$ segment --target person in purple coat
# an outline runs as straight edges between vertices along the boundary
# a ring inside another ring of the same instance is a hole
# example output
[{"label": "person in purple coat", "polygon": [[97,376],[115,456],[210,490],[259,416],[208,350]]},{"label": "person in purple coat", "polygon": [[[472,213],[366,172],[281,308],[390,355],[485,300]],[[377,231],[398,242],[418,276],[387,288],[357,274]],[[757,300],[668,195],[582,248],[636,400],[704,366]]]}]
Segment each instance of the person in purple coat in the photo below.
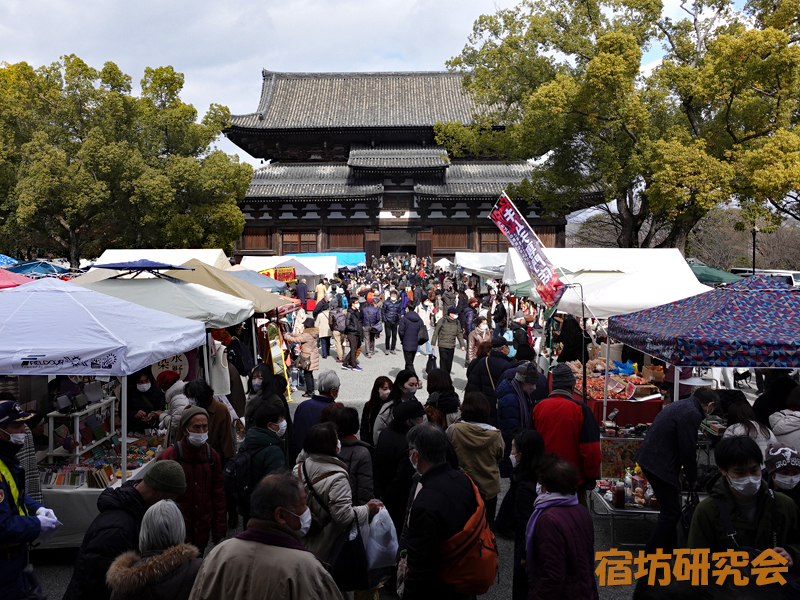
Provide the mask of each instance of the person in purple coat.
[{"label": "person in purple coat", "polygon": [[577,492],[580,476],[576,466],[555,454],[546,454],[538,466],[540,490],[534,503],[534,509],[527,526],[526,535],[526,567],[530,586],[528,599],[565,600],[579,598],[586,600],[597,600],[599,596],[594,574],[594,532],[591,517],[587,509],[578,503]]}]

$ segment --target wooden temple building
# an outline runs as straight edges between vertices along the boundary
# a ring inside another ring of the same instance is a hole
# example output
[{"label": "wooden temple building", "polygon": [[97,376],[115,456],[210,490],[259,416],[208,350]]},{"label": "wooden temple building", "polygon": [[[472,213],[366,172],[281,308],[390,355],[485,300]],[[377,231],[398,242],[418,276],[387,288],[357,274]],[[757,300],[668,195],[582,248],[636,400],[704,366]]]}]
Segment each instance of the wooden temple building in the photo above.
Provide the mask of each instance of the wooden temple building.
[{"label": "wooden temple building", "polygon": [[[225,135],[252,156],[269,163],[256,170],[242,207],[246,220],[244,233],[236,248],[235,255],[280,255],[309,252],[365,252],[368,264],[372,257],[397,252],[452,258],[456,251],[499,252],[508,248],[504,237],[487,215],[507,183],[520,183],[530,172],[529,164],[475,159],[453,159],[434,141],[434,125],[438,122],[470,123],[477,107],[463,90],[461,76],[445,72],[345,73],[281,73],[264,71],[261,97],[257,112],[233,117]],[[566,220],[546,221],[539,217],[535,206],[527,209],[529,221],[546,246],[564,247]]]}]

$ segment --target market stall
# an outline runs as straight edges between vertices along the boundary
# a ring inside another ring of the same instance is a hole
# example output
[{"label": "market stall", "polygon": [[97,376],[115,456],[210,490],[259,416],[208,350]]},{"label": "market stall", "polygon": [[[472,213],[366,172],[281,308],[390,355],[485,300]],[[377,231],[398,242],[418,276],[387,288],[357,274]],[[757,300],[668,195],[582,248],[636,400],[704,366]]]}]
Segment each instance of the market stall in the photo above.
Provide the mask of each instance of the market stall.
[{"label": "market stall", "polygon": [[[503,273],[507,260],[507,252],[498,253],[478,252],[456,252],[455,255],[453,265],[464,270],[465,273],[478,275],[499,280],[503,277]],[[529,275],[526,279],[530,279]]]},{"label": "market stall", "polygon": [[[108,483],[118,485],[130,476],[138,478],[156,456],[152,449],[129,449],[127,430],[127,376],[162,360],[191,351],[205,343],[205,331],[201,323],[154,310],[55,279],[45,279],[25,284],[0,294],[0,375],[60,375],[93,377],[102,385],[113,377],[120,379],[121,424],[119,432],[113,431],[119,438],[118,466],[113,463],[111,450],[102,463],[93,451],[108,445],[112,450],[115,442],[109,439],[97,445],[92,441],[81,439],[68,446],[64,476],[69,478],[79,465],[70,465],[74,456],[81,457],[93,465],[84,472],[92,474],[101,463],[119,469],[119,477]],[[51,542],[50,547],[80,544],[86,525],[96,515],[96,500],[102,490],[89,488],[87,484],[59,485],[44,488],[45,504],[55,508],[65,527]],[[58,323],[43,325],[42,315],[57,315]],[[101,398],[95,409],[103,412],[105,399]],[[100,432],[113,438],[100,422]],[[83,411],[92,412],[95,404],[89,404]],[[149,444],[151,440],[136,443]]]},{"label": "market stall", "polygon": [[286,283],[267,276],[238,265],[235,265],[226,270],[226,271],[255,286],[273,293],[285,293],[288,287]]}]

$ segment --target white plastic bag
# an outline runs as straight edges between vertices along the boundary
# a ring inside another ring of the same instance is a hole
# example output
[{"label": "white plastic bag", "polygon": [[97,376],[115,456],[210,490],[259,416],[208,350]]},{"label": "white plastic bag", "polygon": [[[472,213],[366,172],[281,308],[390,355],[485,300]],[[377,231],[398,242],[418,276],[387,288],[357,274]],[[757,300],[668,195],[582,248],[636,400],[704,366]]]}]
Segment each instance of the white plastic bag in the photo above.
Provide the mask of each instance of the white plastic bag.
[{"label": "white plastic bag", "polygon": [[395,527],[386,509],[382,508],[371,521],[369,529],[369,536],[366,547],[367,558],[370,570],[396,566],[396,556],[398,549],[398,542]]}]

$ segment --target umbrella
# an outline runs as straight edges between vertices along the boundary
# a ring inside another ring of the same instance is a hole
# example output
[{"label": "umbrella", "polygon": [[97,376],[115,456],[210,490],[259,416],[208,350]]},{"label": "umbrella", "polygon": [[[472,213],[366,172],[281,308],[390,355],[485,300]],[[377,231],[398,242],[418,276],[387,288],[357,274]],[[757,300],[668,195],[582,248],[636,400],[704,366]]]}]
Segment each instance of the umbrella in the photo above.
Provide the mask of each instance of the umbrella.
[{"label": "umbrella", "polygon": [[695,275],[700,282],[707,285],[711,285],[733,283],[743,279],[738,275],[733,274],[729,272],[710,267],[701,262],[689,259],[689,265]]},{"label": "umbrella", "polygon": [[32,260],[14,265],[7,268],[7,271],[25,275],[35,275],[39,276],[55,274],[60,274],[68,272],[68,270],[57,266],[43,260]]},{"label": "umbrella", "polygon": [[33,279],[15,273],[0,269],[0,289],[8,289],[33,281]]},{"label": "umbrella", "polygon": [[144,259],[131,261],[114,263],[96,264],[92,266],[95,268],[99,268],[120,270],[127,271],[147,271],[172,270],[191,270],[190,268]]},{"label": "umbrella", "polygon": [[4,266],[17,264],[18,261],[6,255],[2,254],[0,254],[0,267]]}]

